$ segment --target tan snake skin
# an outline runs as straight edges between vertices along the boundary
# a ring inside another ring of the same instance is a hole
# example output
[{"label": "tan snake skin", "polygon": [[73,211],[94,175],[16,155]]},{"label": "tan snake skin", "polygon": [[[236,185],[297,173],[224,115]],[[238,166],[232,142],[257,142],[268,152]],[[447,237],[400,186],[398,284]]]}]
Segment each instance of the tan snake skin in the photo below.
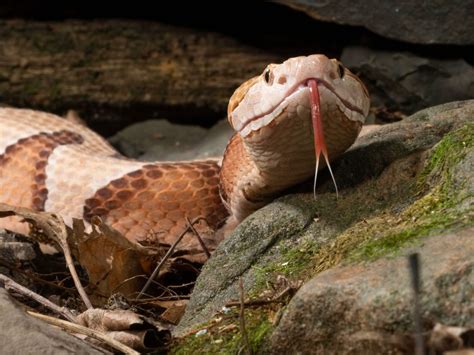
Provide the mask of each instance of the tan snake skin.
[{"label": "tan snake skin", "polygon": [[[311,78],[318,79],[325,138],[330,158],[340,155],[354,142],[368,113],[369,99],[364,85],[337,61],[321,55],[312,56],[292,58],[279,65],[270,64],[263,74],[248,81],[236,90],[229,103],[228,118],[236,133],[227,145],[221,168],[218,160],[179,162],[140,162],[122,157],[102,138],[86,127],[68,121],[51,114],[24,109],[0,108],[0,202],[57,213],[70,225],[73,218],[82,218],[88,222],[93,215],[99,215],[111,226],[132,240],[164,243],[170,245],[186,227],[186,218],[205,217],[196,227],[212,251],[225,234],[252,212],[262,206],[285,189],[314,175],[315,158],[307,82]],[[204,260],[199,244],[188,234],[180,246],[199,261]],[[0,227],[25,233],[25,224],[12,217],[0,220]]]}]

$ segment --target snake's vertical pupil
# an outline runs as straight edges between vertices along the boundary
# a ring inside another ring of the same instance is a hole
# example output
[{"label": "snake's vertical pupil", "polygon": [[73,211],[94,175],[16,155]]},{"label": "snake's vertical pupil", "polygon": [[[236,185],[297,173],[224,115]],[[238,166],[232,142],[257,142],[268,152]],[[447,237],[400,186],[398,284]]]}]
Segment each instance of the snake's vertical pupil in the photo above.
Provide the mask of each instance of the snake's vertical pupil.
[{"label": "snake's vertical pupil", "polygon": [[338,71],[339,77],[342,79],[343,78],[345,73],[345,69],[344,67],[340,62],[338,65]]},{"label": "snake's vertical pupil", "polygon": [[264,79],[266,83],[269,83],[270,81],[270,69],[266,69],[264,73]]}]

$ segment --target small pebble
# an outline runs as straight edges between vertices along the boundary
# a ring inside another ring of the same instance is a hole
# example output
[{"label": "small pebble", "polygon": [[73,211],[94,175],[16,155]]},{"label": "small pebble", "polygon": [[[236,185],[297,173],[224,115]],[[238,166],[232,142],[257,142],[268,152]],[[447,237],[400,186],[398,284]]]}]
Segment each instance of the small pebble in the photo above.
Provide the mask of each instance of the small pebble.
[{"label": "small pebble", "polygon": [[195,334],[195,337],[199,337],[204,335],[206,334],[208,330],[207,329],[203,329],[199,331]]}]

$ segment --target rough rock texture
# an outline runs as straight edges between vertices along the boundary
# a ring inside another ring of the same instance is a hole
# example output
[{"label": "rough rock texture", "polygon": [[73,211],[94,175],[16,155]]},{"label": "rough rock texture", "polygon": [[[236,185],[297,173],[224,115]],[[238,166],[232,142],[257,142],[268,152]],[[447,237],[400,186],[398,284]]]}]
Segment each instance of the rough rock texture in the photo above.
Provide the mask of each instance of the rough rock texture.
[{"label": "rough rock texture", "polygon": [[[233,234],[220,244],[210,260],[205,264],[194,289],[191,301],[177,331],[179,333],[191,325],[203,322],[232,299],[236,299],[239,294],[237,279],[246,273],[250,266],[255,263],[271,249],[277,241],[283,238],[288,238],[304,229],[312,220],[314,210],[310,199],[299,199],[292,197],[284,198],[265,207],[253,214],[235,230]],[[249,277],[244,280],[246,287],[250,288],[255,282],[255,275],[248,275]]]},{"label": "rough rock texture", "polygon": [[128,157],[134,158],[142,160],[153,161],[157,160],[162,161],[171,161],[201,159],[216,157],[222,157],[226,146],[233,132],[227,120],[223,120],[207,130],[198,126],[172,124],[164,120],[151,120],[134,124],[124,129],[109,139],[109,140],[117,149]]},{"label": "rough rock texture", "polygon": [[8,232],[0,228],[0,260],[2,260],[13,264],[18,262],[31,261],[35,259],[40,253],[39,250],[38,245],[25,237]]},{"label": "rough rock texture", "polygon": [[276,0],[278,2],[302,11],[319,20],[349,25],[362,26],[376,33],[389,38],[413,43],[430,44],[446,44],[469,45],[474,44],[474,19],[468,15],[474,13],[474,2],[470,0],[440,1],[433,2],[401,1],[362,1],[356,2],[349,0],[328,0],[324,1],[312,0]]},{"label": "rough rock texture", "polygon": [[[384,126],[358,140],[353,148],[334,164],[335,175],[340,188],[340,199],[336,200],[329,179],[322,185],[315,202],[311,194],[301,194],[282,198],[258,211],[245,220],[217,249],[212,259],[205,265],[196,285],[187,309],[176,333],[183,334],[195,325],[207,320],[230,300],[238,298],[237,281],[239,276],[243,276],[246,291],[256,292],[276,273],[281,273],[288,277],[300,277],[304,279],[320,271],[324,271],[346,260],[369,260],[400,250],[414,240],[430,235],[437,231],[472,224],[472,171],[472,153],[460,161],[462,154],[450,150],[450,142],[462,151],[464,138],[466,144],[472,144],[472,126],[466,126],[474,118],[474,100],[461,102],[454,102],[424,110],[400,122]],[[435,155],[434,161],[443,161],[438,155],[456,164],[456,168],[450,168],[447,162],[442,164],[441,173],[427,160],[430,155],[424,152],[432,147],[448,133],[461,129],[460,137],[454,136],[448,139],[441,148],[433,151]],[[439,175],[456,186],[448,188]],[[433,180],[432,186],[425,182]]]},{"label": "rough rock texture", "polygon": [[[271,337],[269,353],[279,354],[284,353],[313,354],[318,353],[358,354],[409,353],[413,350],[413,339],[408,336],[414,332],[412,314],[413,298],[406,257],[402,256],[394,259],[383,259],[371,264],[336,268],[320,274],[304,285],[290,302],[280,322]],[[425,239],[422,246],[411,250],[420,253],[422,269],[422,318],[425,330],[431,329],[436,322],[449,325],[464,326],[472,325],[474,310],[472,299],[474,288],[474,242],[474,228],[470,228],[457,233],[437,236]]]},{"label": "rough rock texture", "polygon": [[418,56],[412,53],[377,50],[361,47],[350,46],[343,49],[341,61],[359,75],[367,85],[370,93],[372,106],[378,108],[385,108],[391,111],[400,111],[406,114],[411,114],[421,109],[448,102],[474,98],[474,67],[463,59],[436,59]]},{"label": "rough rock texture", "polygon": [[0,327],[0,352],[7,354],[54,354],[104,354],[85,342],[26,314],[8,295],[5,290],[0,288],[0,312],[1,316]]}]

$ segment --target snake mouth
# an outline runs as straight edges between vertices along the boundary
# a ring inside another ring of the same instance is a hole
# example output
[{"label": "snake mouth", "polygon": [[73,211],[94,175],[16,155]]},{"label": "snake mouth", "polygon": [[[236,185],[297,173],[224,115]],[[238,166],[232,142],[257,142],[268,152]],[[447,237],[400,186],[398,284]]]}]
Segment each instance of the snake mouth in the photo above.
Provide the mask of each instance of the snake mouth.
[{"label": "snake mouth", "polygon": [[285,103],[295,95],[304,90],[309,90],[308,82],[315,81],[324,87],[336,97],[338,101],[342,103],[346,110],[351,111],[365,118],[365,116],[362,108],[356,106],[340,96],[332,85],[326,81],[320,78],[308,78],[292,86],[279,102],[268,110],[247,120],[237,131],[244,137],[247,136],[250,132],[258,130],[263,127],[264,127],[280,115],[286,106]]}]

